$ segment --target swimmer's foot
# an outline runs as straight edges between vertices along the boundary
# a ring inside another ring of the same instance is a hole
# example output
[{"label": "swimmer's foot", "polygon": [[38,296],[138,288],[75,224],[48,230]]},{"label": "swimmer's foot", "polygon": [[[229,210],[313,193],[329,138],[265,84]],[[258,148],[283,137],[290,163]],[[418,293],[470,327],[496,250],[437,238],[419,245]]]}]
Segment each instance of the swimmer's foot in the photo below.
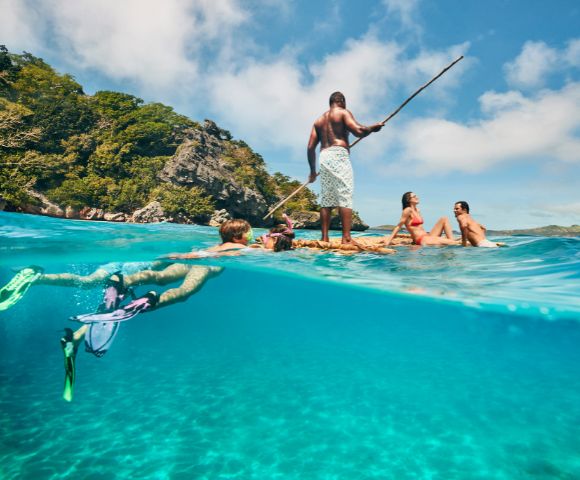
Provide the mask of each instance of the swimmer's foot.
[{"label": "swimmer's foot", "polygon": [[223,272],[224,271],[224,267],[210,266],[206,268],[208,268],[208,277],[213,277],[217,276]]},{"label": "swimmer's foot", "polygon": [[30,286],[42,276],[43,268],[35,266],[30,266],[20,270],[16,274],[5,286],[0,289],[0,311],[6,310],[18,302],[24,295]]},{"label": "swimmer's foot", "polygon": [[65,328],[65,332],[63,336],[60,340],[61,347],[63,351],[64,358],[65,378],[63,395],[63,399],[69,402],[72,401],[76,371],[75,362],[77,349],[75,344],[73,331],[69,328]]},{"label": "swimmer's foot", "polygon": [[108,278],[105,283],[103,293],[103,299],[97,310],[99,312],[109,312],[118,308],[120,304],[129,293],[134,298],[132,289],[125,286],[123,274],[119,271],[117,271]]},{"label": "swimmer's foot", "polygon": [[159,301],[159,294],[153,290],[144,295],[134,300],[125,306],[110,312],[98,312],[74,316],[70,318],[70,320],[83,322],[84,323],[103,322],[116,322],[129,320],[137,315],[137,314],[153,310]]}]

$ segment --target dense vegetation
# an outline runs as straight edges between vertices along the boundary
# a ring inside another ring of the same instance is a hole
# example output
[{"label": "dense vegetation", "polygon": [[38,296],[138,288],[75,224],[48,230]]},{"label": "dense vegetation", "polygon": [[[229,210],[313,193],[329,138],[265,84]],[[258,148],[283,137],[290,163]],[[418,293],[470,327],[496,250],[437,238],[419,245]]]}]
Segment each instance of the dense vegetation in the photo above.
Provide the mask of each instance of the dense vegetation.
[{"label": "dense vegetation", "polygon": [[[157,176],[182,141],[187,131],[201,128],[198,123],[174,112],[172,108],[159,103],[144,104],[143,100],[131,95],[109,91],[100,91],[91,96],[84,93],[82,87],[69,75],[61,75],[41,59],[26,53],[19,55],[9,53],[4,46],[0,46],[0,196],[14,208],[37,201],[30,194],[31,189],[44,193],[49,199],[62,206],[102,208],[107,211],[129,213],[154,200],[160,201],[166,213],[183,215],[197,220],[207,218],[215,206],[213,199],[199,187],[188,188],[164,183]],[[290,192],[300,184],[281,174],[268,175],[264,160],[242,141],[234,141],[228,131],[226,132],[227,152],[224,159],[231,170],[234,178],[243,185],[256,189],[268,199],[275,199]],[[307,189],[288,205],[290,211],[296,209],[312,210],[317,208],[315,196]]]}]

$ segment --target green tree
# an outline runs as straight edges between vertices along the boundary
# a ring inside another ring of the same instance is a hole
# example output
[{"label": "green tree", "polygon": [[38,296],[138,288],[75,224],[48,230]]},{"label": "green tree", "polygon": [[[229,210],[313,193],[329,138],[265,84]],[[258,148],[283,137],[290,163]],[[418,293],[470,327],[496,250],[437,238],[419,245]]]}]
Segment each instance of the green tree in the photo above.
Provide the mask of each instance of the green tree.
[{"label": "green tree", "polygon": [[0,156],[0,198],[6,200],[11,206],[18,207],[27,204],[34,204],[38,202],[34,198],[30,196],[29,191],[35,183],[36,179],[19,166],[22,161],[21,154],[11,155]]},{"label": "green tree", "polygon": [[72,135],[86,132],[96,123],[96,117],[87,99],[84,95],[81,86],[69,75],[58,75],[49,65],[26,64],[20,70],[12,86],[17,94],[18,102],[33,111],[33,124],[42,129],[43,135],[41,139],[42,149],[49,151],[56,151],[61,150],[60,141]]},{"label": "green tree", "polygon": [[29,109],[21,105],[9,101],[0,97],[0,152],[3,151],[7,152],[25,149],[34,145],[39,141],[42,135],[42,129],[31,125],[31,119],[33,112]]},{"label": "green tree", "polygon": [[0,96],[14,101],[14,92],[11,85],[18,71],[18,67],[12,62],[12,57],[4,45],[0,45]]},{"label": "green tree", "polygon": [[[309,188],[304,188],[296,195],[285,204],[284,209],[290,213],[294,211],[314,211],[320,209],[316,196]],[[293,180],[279,172],[276,172],[272,177],[275,187],[277,195],[280,199],[287,197],[302,185],[299,181]]]},{"label": "green tree", "polygon": [[60,205],[67,206],[69,205],[76,208],[81,208],[87,206],[109,210],[111,205],[114,203],[111,194],[114,194],[116,190],[116,183],[112,178],[106,177],[100,177],[92,174],[82,178],[76,177],[67,178],[60,186],[51,190],[47,191],[48,198],[56,202]]},{"label": "green tree", "polygon": [[150,198],[151,201],[155,200],[159,201],[163,209],[168,215],[177,216],[182,216],[196,220],[207,220],[214,210],[215,205],[211,197],[198,187],[193,187],[189,188],[170,184],[164,184],[155,188],[152,192]]}]

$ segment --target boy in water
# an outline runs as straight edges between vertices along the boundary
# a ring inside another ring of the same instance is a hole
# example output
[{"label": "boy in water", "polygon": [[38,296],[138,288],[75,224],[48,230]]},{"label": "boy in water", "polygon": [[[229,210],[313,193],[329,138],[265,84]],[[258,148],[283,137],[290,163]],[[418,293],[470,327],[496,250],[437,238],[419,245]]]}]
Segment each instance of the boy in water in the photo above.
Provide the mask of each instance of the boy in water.
[{"label": "boy in water", "polygon": [[174,259],[184,259],[203,258],[209,256],[208,254],[216,253],[216,256],[229,255],[237,255],[239,250],[243,249],[248,247],[248,243],[253,240],[253,232],[251,226],[246,220],[236,219],[230,219],[221,224],[219,231],[222,242],[221,244],[207,249],[203,251],[192,252],[185,254],[174,253],[167,255],[167,258]]}]

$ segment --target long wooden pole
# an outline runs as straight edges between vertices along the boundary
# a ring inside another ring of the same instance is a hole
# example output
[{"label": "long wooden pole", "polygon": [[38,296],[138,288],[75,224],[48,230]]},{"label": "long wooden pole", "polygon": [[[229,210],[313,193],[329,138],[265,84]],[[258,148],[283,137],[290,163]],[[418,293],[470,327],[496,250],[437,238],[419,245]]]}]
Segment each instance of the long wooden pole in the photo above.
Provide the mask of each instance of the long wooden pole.
[{"label": "long wooden pole", "polygon": [[[446,67],[437,75],[421,87],[407,99],[381,123],[384,125],[403,109],[412,99],[434,82],[465,57],[462,55]],[[309,182],[308,180],[304,183],[293,192],[269,210],[265,217],[263,217],[264,220],[271,216],[274,212],[307,186]],[[360,137],[348,147],[351,148],[361,141],[364,137]]]},{"label": "long wooden pole", "polygon": [[[380,124],[384,125],[403,109],[412,99],[434,82],[461,60],[465,57],[462,55],[442,70],[439,74],[434,77],[428,82],[421,87],[407,99]],[[350,145],[350,149],[359,142],[366,137],[360,137],[354,142]]]},{"label": "long wooden pole", "polygon": [[264,220],[271,216],[274,212],[288,201],[294,196],[307,186],[310,183],[308,179],[306,182],[305,182],[288,196],[282,200],[268,211],[268,213],[263,218]]}]

